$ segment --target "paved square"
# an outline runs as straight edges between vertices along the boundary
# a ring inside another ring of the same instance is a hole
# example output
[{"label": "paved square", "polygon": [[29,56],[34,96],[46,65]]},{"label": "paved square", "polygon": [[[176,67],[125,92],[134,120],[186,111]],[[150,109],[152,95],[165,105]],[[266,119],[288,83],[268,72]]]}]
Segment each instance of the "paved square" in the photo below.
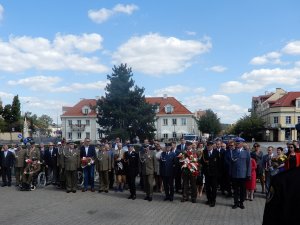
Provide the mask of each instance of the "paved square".
[{"label": "paved square", "polygon": [[245,210],[239,209],[231,209],[233,199],[224,197],[218,194],[216,207],[211,208],[205,204],[206,198],[205,194],[194,204],[189,202],[180,203],[180,195],[175,196],[174,202],[163,202],[163,194],[159,193],[155,193],[152,203],[144,200],[144,194],[140,191],[138,191],[136,200],[128,200],[128,191],[121,192],[116,193],[112,191],[108,193],[88,192],[67,193],[52,186],[48,186],[43,189],[38,189],[34,191],[26,192],[17,191],[14,187],[4,187],[0,188],[0,202],[1,206],[0,225],[25,225],[34,224],[39,225],[43,224],[52,225],[66,225],[87,224],[91,225],[95,224],[112,225],[138,225],[142,224],[149,225],[169,224],[192,225],[261,225],[265,200],[262,194],[257,193],[253,202],[245,201]]}]

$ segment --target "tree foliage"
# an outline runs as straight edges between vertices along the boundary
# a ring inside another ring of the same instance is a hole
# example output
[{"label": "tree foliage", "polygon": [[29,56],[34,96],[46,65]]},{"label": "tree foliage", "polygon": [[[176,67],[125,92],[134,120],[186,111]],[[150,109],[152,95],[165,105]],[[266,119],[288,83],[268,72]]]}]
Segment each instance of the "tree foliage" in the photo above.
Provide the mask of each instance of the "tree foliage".
[{"label": "tree foliage", "polygon": [[10,132],[14,130],[15,131],[20,132],[21,130],[22,124],[21,119],[20,102],[17,94],[13,99],[12,104],[8,104],[3,107],[1,106],[0,112],[2,117],[4,120],[4,122],[2,122],[3,130],[3,131]]},{"label": "tree foliage", "polygon": [[98,100],[96,108],[98,121],[97,121],[101,128],[100,132],[101,132],[109,138],[119,137],[124,140],[125,139],[130,138],[131,140],[137,136],[141,139],[148,138],[153,138],[155,129],[154,125],[155,117],[155,106],[148,104],[145,99],[144,92],[144,88],[140,88],[136,86],[132,78],[132,69],[125,64],[121,64],[120,66],[114,66],[112,69],[112,74],[106,76],[109,81],[106,87],[106,92],[105,96]]},{"label": "tree foliage", "polygon": [[214,113],[211,109],[207,109],[209,110],[206,110],[204,115],[199,118],[198,123],[198,129],[203,133],[207,133],[213,135],[211,136],[215,136],[219,134],[221,130],[221,128],[220,117],[219,119],[216,113]]},{"label": "tree foliage", "polygon": [[246,115],[237,121],[233,128],[233,133],[242,137],[249,141],[253,138],[257,139],[255,140],[260,140],[262,136],[262,132],[264,129],[264,124],[265,124],[263,120],[255,114],[250,114],[252,115]]}]

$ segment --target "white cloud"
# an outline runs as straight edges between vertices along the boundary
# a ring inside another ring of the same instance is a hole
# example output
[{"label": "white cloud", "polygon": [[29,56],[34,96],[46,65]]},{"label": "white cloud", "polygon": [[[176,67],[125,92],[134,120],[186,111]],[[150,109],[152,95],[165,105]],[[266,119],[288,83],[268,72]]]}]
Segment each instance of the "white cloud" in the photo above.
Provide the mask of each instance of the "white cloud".
[{"label": "white cloud", "polygon": [[33,77],[29,77],[15,81],[13,80],[8,81],[8,84],[14,86],[21,85],[24,87],[28,87],[30,90],[42,92],[75,92],[81,90],[104,90],[107,84],[107,81],[100,81],[89,83],[73,83],[67,86],[59,86],[58,83],[62,81],[61,78],[57,77],[45,76],[35,76]]},{"label": "white cloud", "polygon": [[217,65],[218,66],[213,66],[209,68],[206,69],[208,70],[219,73],[225,72],[227,69],[227,68],[223,66]]},{"label": "white cloud", "polygon": [[57,34],[52,42],[46,38],[40,37],[34,38],[26,36],[16,37],[11,36],[7,42],[0,40],[0,71],[11,72],[17,72],[30,69],[47,70],[53,71],[54,70],[70,70],[84,72],[102,73],[108,71],[107,67],[99,62],[99,58],[83,55],[86,53],[92,53],[98,50],[102,49],[102,43],[103,39],[100,34],[93,33],[91,34],[83,34],[79,36],[73,35],[65,35]]},{"label": "white cloud", "polygon": [[197,34],[197,33],[193,31],[187,31],[185,32],[187,35],[194,36]]},{"label": "white cloud", "polygon": [[158,96],[164,96],[162,95],[167,94],[169,96],[175,96],[173,95],[184,93],[189,91],[190,89],[189,87],[181,85],[175,85],[167,87],[161,89],[155,90],[154,91],[155,95]]},{"label": "white cloud", "polygon": [[183,71],[191,65],[194,57],[209,51],[213,46],[208,38],[202,41],[188,40],[183,40],[173,37],[165,37],[156,33],[142,36],[136,36],[131,38],[125,43],[120,46],[117,51],[113,54],[114,64],[126,63],[138,71],[151,75],[160,76],[158,75],[165,74],[178,73]]},{"label": "white cloud", "polygon": [[224,95],[219,95],[215,94],[215,95],[208,96],[204,96],[200,95],[186,97],[184,101],[188,108],[193,111],[197,110],[202,109],[202,110],[211,109],[216,113],[217,113],[218,117],[221,118],[221,122],[232,123],[236,122],[235,121],[246,113],[247,113],[247,109],[240,106],[232,103],[230,98],[228,96]]},{"label": "white cloud", "polygon": [[11,99],[15,96],[13,94],[5,92],[1,92],[0,90],[0,100],[7,99]]},{"label": "white cloud", "polygon": [[113,16],[117,14],[122,13],[129,15],[131,15],[134,11],[138,10],[138,6],[134,5],[135,4],[126,5],[120,4],[118,4],[111,9],[102,8],[98,10],[89,10],[88,12],[88,16],[93,22],[98,23],[102,23],[106,21]]},{"label": "white cloud", "polygon": [[242,82],[236,81],[231,81],[221,84],[221,91],[225,93],[235,93],[248,92],[252,93],[256,91],[264,88],[270,85],[287,85],[292,86],[300,82],[300,67],[296,67],[291,69],[282,69],[278,68],[272,69],[266,69],[252,70],[251,72],[245,73],[241,76]]},{"label": "white cloud", "polygon": [[298,55],[300,54],[300,41],[291,41],[293,42],[289,42],[282,50],[282,52],[287,53],[285,54]]},{"label": "white cloud", "polygon": [[265,54],[261,56],[253,57],[255,58],[251,59],[250,64],[254,65],[258,65],[275,64],[282,64],[281,59],[280,61],[281,54],[277,52],[273,51],[275,52],[272,52]]},{"label": "white cloud", "polygon": [[0,3],[0,21],[2,21],[4,12],[4,9],[2,5]]},{"label": "white cloud", "polygon": [[202,87],[198,87],[198,88],[193,89],[193,92],[199,94],[203,94],[201,93],[205,92],[206,89]]}]

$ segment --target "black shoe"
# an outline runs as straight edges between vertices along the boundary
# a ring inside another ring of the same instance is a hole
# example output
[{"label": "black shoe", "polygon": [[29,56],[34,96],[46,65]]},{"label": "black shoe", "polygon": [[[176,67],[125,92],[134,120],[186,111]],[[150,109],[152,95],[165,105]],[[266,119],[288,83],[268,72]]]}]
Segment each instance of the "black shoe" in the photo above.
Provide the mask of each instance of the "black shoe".
[{"label": "black shoe", "polygon": [[82,192],[86,192],[88,190],[84,188],[83,187]]},{"label": "black shoe", "polygon": [[205,203],[206,205],[210,205],[211,203],[208,199]]},{"label": "black shoe", "polygon": [[104,191],[102,190],[98,190],[98,193],[102,193]]},{"label": "black shoe", "polygon": [[150,201],[152,201],[152,197],[148,197],[148,201],[152,202]]},{"label": "black shoe", "polygon": [[164,201],[170,200],[168,197],[166,197],[165,196]]},{"label": "black shoe", "polygon": [[235,203],[232,207],[232,209],[234,209],[238,208],[238,205],[236,204]]},{"label": "black shoe", "polygon": [[196,199],[192,199],[191,201],[192,203],[196,203]]},{"label": "black shoe", "polygon": [[76,193],[76,190],[72,190],[73,193]]},{"label": "black shoe", "polygon": [[103,191],[106,193],[108,193],[108,190]]},{"label": "black shoe", "polygon": [[171,197],[168,199],[172,202],[173,201],[173,197]]},{"label": "black shoe", "polygon": [[7,183],[9,184],[6,186],[10,187],[11,185],[11,183]]},{"label": "black shoe", "polygon": [[132,198],[132,200],[135,200],[136,199],[136,195],[133,195]]},{"label": "black shoe", "polygon": [[215,207],[215,202],[211,202],[210,207]]},{"label": "black shoe", "polygon": [[182,197],[181,202],[184,202],[188,200],[184,198],[183,198]]},{"label": "black shoe", "polygon": [[239,206],[239,208],[244,209],[245,209],[245,207],[242,202],[241,204],[240,202]]},{"label": "black shoe", "polygon": [[149,200],[149,197],[147,196],[143,199],[145,200]]},{"label": "black shoe", "polygon": [[3,187],[7,186],[7,184],[2,184],[1,187]]},{"label": "black shoe", "polygon": [[131,194],[128,198],[128,199],[132,199],[132,195]]},{"label": "black shoe", "polygon": [[66,193],[70,193],[72,191],[68,190],[67,189]]}]

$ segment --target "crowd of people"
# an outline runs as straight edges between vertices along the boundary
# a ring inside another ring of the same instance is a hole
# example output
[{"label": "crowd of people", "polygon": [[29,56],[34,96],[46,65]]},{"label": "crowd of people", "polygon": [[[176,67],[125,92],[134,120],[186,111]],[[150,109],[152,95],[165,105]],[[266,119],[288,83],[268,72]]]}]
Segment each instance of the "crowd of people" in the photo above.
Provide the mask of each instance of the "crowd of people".
[{"label": "crowd of people", "polygon": [[239,208],[244,209],[244,200],[254,201],[257,183],[261,184],[261,192],[267,196],[269,194],[272,177],[286,170],[300,166],[300,156],[298,142],[288,143],[286,148],[279,147],[275,150],[272,146],[268,146],[266,155],[261,150],[260,143],[254,143],[251,147],[241,139],[235,141],[230,139],[226,144],[220,140],[204,142],[189,142],[181,138],[179,145],[175,142],[167,143],[163,146],[157,141],[145,139],[142,145],[130,144],[130,140],[122,143],[118,137],[112,142],[103,140],[93,146],[87,137],[81,144],[77,145],[72,141],[66,142],[50,143],[46,146],[42,143],[37,146],[34,142],[24,145],[3,145],[0,156],[0,161],[3,187],[12,185],[12,170],[14,171],[16,188],[23,191],[31,190],[31,186],[35,185],[38,172],[44,170],[46,174],[46,182],[64,190],[68,193],[78,191],[78,170],[82,171],[83,179],[82,192],[90,191],[95,193],[95,170],[99,175],[99,192],[107,193],[111,190],[122,193],[126,188],[130,192],[128,199],[136,200],[136,179],[139,175],[139,185],[145,194],[144,199],[151,202],[153,198],[153,191],[164,193],[164,201],[173,201],[176,193],[182,196],[181,202],[190,201],[195,204],[197,199],[202,197],[204,190],[207,198],[206,204],[213,208],[216,204],[218,191],[223,195],[229,198],[233,197],[233,209]]}]

